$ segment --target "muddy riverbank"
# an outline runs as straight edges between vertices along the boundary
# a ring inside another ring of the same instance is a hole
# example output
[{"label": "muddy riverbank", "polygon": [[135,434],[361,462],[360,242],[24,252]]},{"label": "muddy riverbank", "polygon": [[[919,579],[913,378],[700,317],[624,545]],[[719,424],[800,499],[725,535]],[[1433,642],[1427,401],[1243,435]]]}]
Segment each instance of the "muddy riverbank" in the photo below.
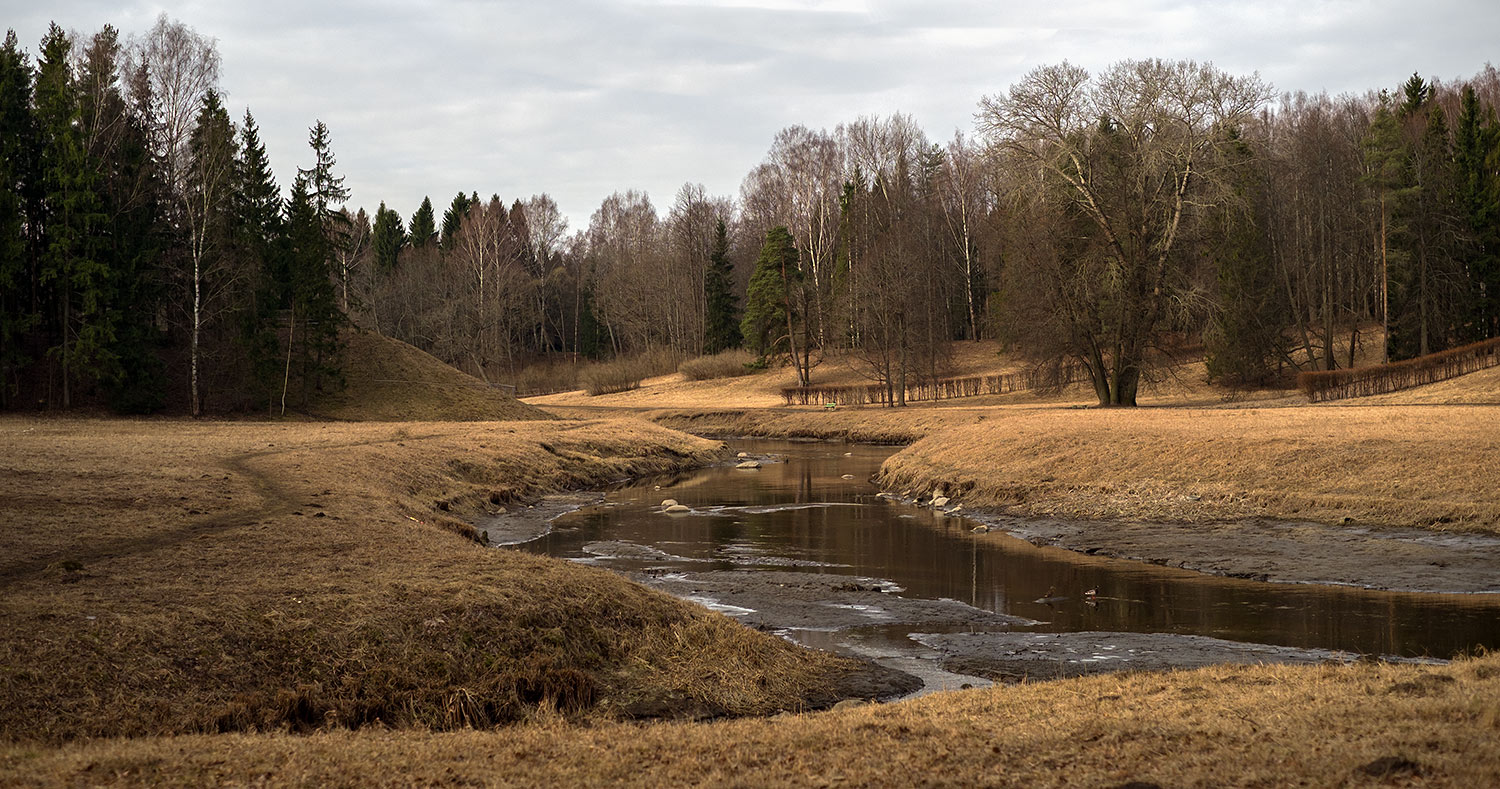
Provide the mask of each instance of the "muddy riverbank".
[{"label": "muddy riverbank", "polygon": [[1085,554],[1130,560],[1221,576],[1267,582],[1339,585],[1376,590],[1452,594],[1500,594],[1500,537],[1410,529],[1342,526],[1256,519],[1222,523],[1156,523],[1136,521],[1074,521],[1011,516],[991,511],[964,511],[963,516],[992,530],[979,539],[994,539],[1005,533],[1038,545],[1054,546]]}]

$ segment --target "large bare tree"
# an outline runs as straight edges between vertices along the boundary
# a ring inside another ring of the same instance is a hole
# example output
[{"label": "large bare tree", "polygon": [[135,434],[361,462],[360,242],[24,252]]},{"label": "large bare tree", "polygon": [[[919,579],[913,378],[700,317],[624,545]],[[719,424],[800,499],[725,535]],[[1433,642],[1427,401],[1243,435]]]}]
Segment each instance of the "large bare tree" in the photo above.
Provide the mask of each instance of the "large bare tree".
[{"label": "large bare tree", "polygon": [[1137,60],[1120,62],[1096,76],[1067,63],[1035,68],[1005,94],[984,97],[976,120],[993,150],[1028,166],[1046,197],[1079,221],[1069,224],[1070,231],[1086,234],[1090,243],[1058,259],[1064,270],[1062,279],[1080,287],[1051,289],[1053,310],[1069,317],[1059,350],[1086,365],[1101,405],[1133,405],[1155,336],[1183,295],[1184,254],[1179,245],[1196,210],[1224,199],[1225,159],[1221,154],[1236,131],[1270,97],[1259,76],[1233,76],[1192,61]]}]

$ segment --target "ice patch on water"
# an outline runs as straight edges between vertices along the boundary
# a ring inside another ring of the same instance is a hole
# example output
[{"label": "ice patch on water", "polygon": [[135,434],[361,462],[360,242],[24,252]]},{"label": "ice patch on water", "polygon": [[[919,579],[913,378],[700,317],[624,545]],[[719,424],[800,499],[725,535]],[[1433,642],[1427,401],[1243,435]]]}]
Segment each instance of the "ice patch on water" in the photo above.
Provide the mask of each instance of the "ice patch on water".
[{"label": "ice patch on water", "polygon": [[733,616],[743,616],[756,613],[754,609],[736,606],[720,602],[708,597],[696,595],[688,595],[684,599],[703,606],[711,610]]},{"label": "ice patch on water", "polygon": [[625,541],[604,541],[585,544],[582,548],[583,551],[601,560],[639,560],[685,562],[704,562],[712,560],[680,556],[666,552],[654,547]]},{"label": "ice patch on water", "polygon": [[853,502],[812,502],[804,503],[765,505],[733,505],[719,506],[707,508],[708,513],[718,515],[725,515],[738,513],[753,514],[765,514],[803,510],[839,507],[856,507],[864,505]]}]

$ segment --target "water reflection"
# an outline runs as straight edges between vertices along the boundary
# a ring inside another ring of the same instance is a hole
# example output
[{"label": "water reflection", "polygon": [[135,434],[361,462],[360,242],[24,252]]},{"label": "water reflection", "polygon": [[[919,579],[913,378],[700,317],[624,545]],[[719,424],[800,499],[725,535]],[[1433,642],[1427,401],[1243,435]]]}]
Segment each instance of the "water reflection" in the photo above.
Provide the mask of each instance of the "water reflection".
[{"label": "water reflection", "polygon": [[[519,547],[523,550],[596,562],[624,570],[786,569],[887,579],[904,589],[903,596],[960,600],[978,608],[1038,620],[1040,631],[1123,631],[1198,634],[1233,640],[1389,655],[1446,657],[1479,647],[1500,648],[1500,598],[1481,596],[1386,593],[1327,586],[1257,583],[1075,553],[991,535],[979,540],[968,532],[973,523],[882,499],[868,480],[893,449],[858,445],[735,442],[738,449],[779,458],[757,470],[720,468],[656,479],[612,492],[605,505],[561,518],[552,534]],[[610,540],[649,546],[671,556],[646,555],[601,559],[583,548]],[[695,510],[679,517],[660,514],[658,504],[667,497]],[[1097,588],[1093,600],[1083,593]]]}]

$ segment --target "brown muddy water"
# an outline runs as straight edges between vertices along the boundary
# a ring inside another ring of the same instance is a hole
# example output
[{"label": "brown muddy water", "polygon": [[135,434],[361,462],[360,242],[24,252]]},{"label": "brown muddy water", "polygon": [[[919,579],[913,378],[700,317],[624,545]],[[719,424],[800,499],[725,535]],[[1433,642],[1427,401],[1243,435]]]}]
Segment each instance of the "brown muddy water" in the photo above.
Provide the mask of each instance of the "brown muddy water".
[{"label": "brown muddy water", "polygon": [[[1010,537],[971,535],[972,522],[885,498],[869,480],[895,448],[848,444],[733,441],[730,447],[764,460],[759,470],[720,467],[634,483],[609,492],[604,503],[557,518],[548,534],[516,548],[610,568],[804,644],[868,657],[923,676],[931,687],[954,687],[971,678],[943,673],[935,667],[947,657],[930,646],[945,639],[927,634],[924,644],[910,634],[1087,633],[1098,643],[1116,633],[1161,633],[1299,648],[1315,659],[1325,650],[1376,656],[1447,658],[1466,651],[1500,648],[1500,597],[1379,592],[1343,587],[1246,581],[1038,546]],[[662,500],[674,499],[692,512],[663,513]]]}]

